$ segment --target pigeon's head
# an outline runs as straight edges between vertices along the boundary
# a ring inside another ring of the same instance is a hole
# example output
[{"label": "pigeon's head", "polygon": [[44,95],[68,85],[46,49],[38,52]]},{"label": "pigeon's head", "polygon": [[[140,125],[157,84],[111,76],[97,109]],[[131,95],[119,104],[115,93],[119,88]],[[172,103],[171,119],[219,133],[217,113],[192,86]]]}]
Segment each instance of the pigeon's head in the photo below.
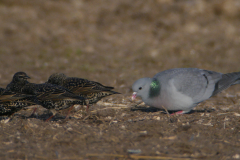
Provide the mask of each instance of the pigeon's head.
[{"label": "pigeon's head", "polygon": [[18,72],[14,74],[13,79],[14,82],[26,82],[28,81],[26,80],[31,78],[24,72]]},{"label": "pigeon's head", "polygon": [[136,100],[134,99],[138,96],[142,98],[146,98],[148,95],[149,90],[151,82],[152,82],[152,78],[143,78],[139,79],[136,81],[135,82],[132,86],[133,93],[132,98],[132,100]]},{"label": "pigeon's head", "polygon": [[63,81],[68,77],[64,74],[62,73],[55,73],[51,75],[46,83],[48,83],[58,85],[62,85]]}]

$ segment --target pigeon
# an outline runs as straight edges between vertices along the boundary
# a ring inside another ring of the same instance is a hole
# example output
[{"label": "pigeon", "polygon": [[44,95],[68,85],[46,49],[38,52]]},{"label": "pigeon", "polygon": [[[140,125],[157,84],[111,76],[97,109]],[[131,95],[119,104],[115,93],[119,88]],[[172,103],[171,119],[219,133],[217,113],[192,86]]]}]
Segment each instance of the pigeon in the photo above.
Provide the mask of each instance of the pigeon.
[{"label": "pigeon", "polygon": [[35,100],[35,96],[31,95],[15,93],[15,92],[6,91],[5,89],[1,88],[0,89],[0,116],[4,116],[5,115],[10,116],[14,114],[14,113],[19,111],[23,108],[33,105],[37,105],[37,102]]},{"label": "pigeon", "polygon": [[56,111],[64,109],[71,107],[66,117],[67,118],[70,111],[75,104],[85,104],[85,98],[80,96],[76,95],[67,89],[63,87],[56,85],[46,83],[40,84],[31,83],[26,80],[30,78],[25,72],[18,72],[14,74],[13,79],[10,84],[7,85],[7,90],[9,90],[18,93],[22,93],[36,96],[37,101],[45,108],[50,110],[50,111],[54,114],[45,121],[49,121],[57,112]]},{"label": "pigeon", "polygon": [[189,112],[200,103],[206,100],[233,85],[240,83],[240,72],[236,72],[224,74],[218,72],[200,69],[194,68],[176,68],[163,71],[158,73],[152,78],[142,78],[137,80],[132,86],[133,93],[132,100],[134,100],[137,96],[141,97],[143,101],[147,105],[157,108],[164,109],[171,111],[179,111],[174,114],[183,114]]},{"label": "pigeon", "polygon": [[115,94],[121,94],[119,93],[111,90],[115,88],[113,87],[105,86],[99,83],[94,81],[90,81],[86,79],[74,77],[67,77],[65,74],[61,73],[56,73],[51,75],[46,83],[48,83],[62,86],[63,87],[68,89],[75,94],[83,97],[86,98],[87,106],[87,110],[88,112],[89,105],[97,103],[98,101],[107,96],[109,96]]}]

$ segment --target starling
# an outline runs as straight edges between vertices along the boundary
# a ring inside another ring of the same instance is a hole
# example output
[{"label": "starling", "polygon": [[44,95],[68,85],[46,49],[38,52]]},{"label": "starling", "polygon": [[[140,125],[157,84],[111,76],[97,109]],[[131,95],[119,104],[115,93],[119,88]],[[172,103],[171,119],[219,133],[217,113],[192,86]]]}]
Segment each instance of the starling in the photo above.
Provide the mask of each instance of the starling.
[{"label": "starling", "polygon": [[45,108],[50,110],[53,114],[50,118],[45,121],[47,121],[51,119],[57,112],[56,111],[64,109],[71,107],[71,110],[74,104],[78,104],[82,105],[85,104],[85,98],[84,98],[80,96],[76,95],[67,89],[63,87],[57,85],[45,83],[41,84],[29,83],[26,79],[30,78],[26,73],[22,72],[17,72],[13,77],[13,79],[11,83],[7,86],[7,89],[18,93],[22,93],[36,96],[37,101]]},{"label": "starling", "polygon": [[2,95],[5,91],[5,89],[4,88],[0,88],[0,95]]},{"label": "starling", "polygon": [[81,96],[85,98],[87,103],[87,111],[88,109],[90,104],[92,104],[96,103],[103,98],[114,94],[121,94],[119,93],[111,90],[115,88],[113,87],[105,86],[97,82],[93,81],[88,81],[90,80],[74,77],[67,77],[65,74],[61,73],[56,73],[51,75],[46,83],[48,83],[62,86],[63,87],[68,89],[75,94]]},{"label": "starling", "polygon": [[37,105],[37,103],[33,100],[35,99],[34,97],[36,96],[24,94],[11,92],[6,90],[2,88],[0,88],[0,116],[4,116],[5,115],[10,116],[14,114],[16,112],[20,111],[22,108],[33,105]]},{"label": "starling", "polygon": [[22,87],[28,83],[30,83],[26,80],[31,78],[24,72],[18,72],[16,73],[15,73],[11,82],[7,85],[6,90],[9,91],[15,92],[17,93],[21,93],[21,91]]}]

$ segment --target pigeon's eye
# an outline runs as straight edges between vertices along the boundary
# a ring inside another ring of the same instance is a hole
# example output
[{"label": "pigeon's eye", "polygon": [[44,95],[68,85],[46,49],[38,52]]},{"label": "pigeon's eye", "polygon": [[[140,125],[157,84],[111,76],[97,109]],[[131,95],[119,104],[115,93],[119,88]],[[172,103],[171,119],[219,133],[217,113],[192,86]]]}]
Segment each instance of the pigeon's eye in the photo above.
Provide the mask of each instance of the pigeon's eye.
[{"label": "pigeon's eye", "polygon": [[142,87],[139,87],[139,90],[142,90]]}]

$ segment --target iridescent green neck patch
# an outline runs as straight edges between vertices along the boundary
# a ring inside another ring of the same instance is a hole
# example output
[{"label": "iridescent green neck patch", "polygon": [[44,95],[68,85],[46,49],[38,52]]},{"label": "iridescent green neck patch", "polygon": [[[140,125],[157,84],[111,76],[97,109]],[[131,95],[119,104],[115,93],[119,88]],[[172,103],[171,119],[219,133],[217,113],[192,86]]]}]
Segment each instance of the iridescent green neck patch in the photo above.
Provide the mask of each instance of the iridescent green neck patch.
[{"label": "iridescent green neck patch", "polygon": [[160,92],[160,83],[157,79],[153,79],[153,80],[150,85],[149,97],[152,98],[158,96],[159,96]]}]

